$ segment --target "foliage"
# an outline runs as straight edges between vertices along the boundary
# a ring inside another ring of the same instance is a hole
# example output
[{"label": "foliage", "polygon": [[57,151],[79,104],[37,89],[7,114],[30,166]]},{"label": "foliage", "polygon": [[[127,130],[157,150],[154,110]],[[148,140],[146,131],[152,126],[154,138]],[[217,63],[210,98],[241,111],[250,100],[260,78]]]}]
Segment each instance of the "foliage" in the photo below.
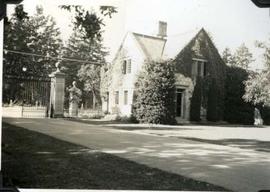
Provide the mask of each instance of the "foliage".
[{"label": "foliage", "polygon": [[[181,73],[187,77],[193,78],[191,73],[192,71],[192,63],[194,63],[193,58],[203,59],[207,60],[206,67],[206,75],[201,83],[201,87],[200,91],[202,95],[200,99],[196,96],[192,99],[191,103],[191,108],[193,108],[192,106],[195,105],[194,111],[190,113],[193,113],[190,118],[194,121],[194,120],[198,121],[200,120],[199,115],[199,103],[207,109],[207,105],[208,101],[207,101],[209,86],[213,79],[214,79],[217,91],[219,95],[217,105],[218,119],[222,119],[223,117],[224,100],[225,92],[225,66],[224,62],[220,56],[213,42],[209,36],[204,29],[201,29],[197,35],[187,44],[181,52],[177,55],[175,60],[176,64],[175,68],[177,72]],[[199,93],[196,93],[195,89],[195,95],[199,95]],[[193,103],[193,100],[195,100],[196,104]]]},{"label": "foliage", "polygon": [[236,66],[234,55],[232,54],[230,49],[226,47],[223,52],[222,54],[222,58],[224,62],[227,66]]},{"label": "foliage", "polygon": [[219,99],[220,95],[219,91],[217,87],[217,81],[216,83],[215,79],[212,79],[209,89],[208,94],[207,111],[207,120],[210,121],[215,121],[213,122],[220,120],[219,113]]},{"label": "foliage", "polygon": [[[73,58],[88,61],[88,63],[68,62],[63,62],[63,71],[69,75],[67,79],[67,84],[71,84],[74,80],[78,81],[78,87],[84,90],[83,95],[83,100],[87,98],[92,94],[99,104],[101,102],[100,95],[100,74],[101,66],[106,64],[105,57],[107,54],[107,52],[103,45],[102,32],[103,34],[102,28],[105,24],[103,22],[103,18],[93,11],[89,12],[89,11],[80,6],[61,6],[62,9],[65,9],[75,14],[75,17],[73,21],[73,33],[70,38],[65,49],[65,55]],[[117,12],[115,7],[105,6],[101,6],[100,11],[103,16],[107,16],[107,14],[110,18],[112,14]],[[92,64],[95,62],[97,64]]]},{"label": "foliage", "polygon": [[256,105],[258,104],[262,104],[264,106],[270,106],[270,70],[266,70],[266,71],[259,73],[250,75],[247,81],[245,81],[245,94],[243,97],[246,101],[251,102]]},{"label": "foliage", "polygon": [[241,124],[253,124],[254,120],[254,107],[251,102],[247,102],[242,98],[245,93],[245,87],[244,83],[248,78],[249,73],[245,70],[241,68],[237,67],[227,67],[226,70],[226,87],[225,85],[226,90],[225,103],[224,116],[224,120],[230,123]]},{"label": "foliage", "polygon": [[202,78],[198,77],[196,81],[196,84],[194,88],[193,94],[191,99],[190,110],[190,120],[193,121],[200,121],[200,115],[202,99],[202,90],[203,92],[202,83]]},{"label": "foliage", "polygon": [[[74,29],[79,30],[80,33],[83,34],[83,37],[86,41],[86,39],[95,40],[95,39],[100,40],[102,39],[102,33],[103,31],[101,29],[104,24],[103,20],[100,16],[99,18],[96,13],[92,11],[91,12],[78,5],[77,6],[69,5],[63,5],[59,7],[70,12],[74,12],[75,16],[74,20],[73,21]],[[116,7],[110,6],[101,6],[100,9],[101,14],[105,16],[109,16],[111,18],[112,13],[117,13],[117,11]]]},{"label": "foliage", "polygon": [[227,65],[235,67],[239,67],[247,70],[249,68],[249,64],[253,62],[254,61],[252,53],[251,54],[247,46],[243,43],[238,47],[233,55],[230,52],[228,48],[225,49],[223,53],[223,57],[224,61]]},{"label": "foliage", "polygon": [[[48,57],[38,57],[25,54],[32,53],[40,55],[59,57],[62,43],[59,30],[56,26],[52,17],[44,15],[42,7],[36,7],[36,13],[30,17],[24,10],[22,5],[15,6],[15,11],[11,17],[5,19],[4,40],[4,50],[3,71],[4,76],[3,80],[4,88],[3,87],[4,96],[3,100],[7,103],[10,99],[15,100],[21,100],[24,89],[24,84],[21,83],[19,86],[15,86],[14,81],[13,82],[7,79],[7,75],[23,78],[28,77],[41,77],[39,76],[47,77],[54,70],[56,61],[51,59]],[[16,51],[22,54],[19,54],[11,51]]]},{"label": "foliage", "polygon": [[256,105],[270,106],[270,55],[270,37],[268,41],[269,42],[256,42],[256,46],[259,48],[264,50],[264,54],[263,54],[265,69],[259,73],[253,74],[250,75],[247,81],[245,81],[245,90],[246,92],[243,98],[247,101],[251,102]]},{"label": "foliage", "polygon": [[239,67],[247,70],[249,66],[250,63],[254,61],[252,53],[251,54],[249,50],[244,43],[243,44],[239,46],[233,54],[232,54],[230,49],[228,48],[226,48],[224,49],[222,58],[226,65],[227,64],[228,66]]},{"label": "foliage", "polygon": [[264,65],[266,69],[270,69],[270,39],[269,37],[268,42],[261,42],[257,41],[255,44],[257,47],[264,50],[263,56],[264,60]]},{"label": "foliage", "polygon": [[64,49],[63,55],[70,58],[83,60],[91,63],[83,63],[68,61],[63,60],[61,64],[62,66],[62,70],[65,74],[69,74],[66,77],[66,84],[71,85],[73,81],[76,81],[79,89],[83,90],[82,98],[83,102],[89,97],[91,92],[96,98],[99,103],[100,99],[100,70],[101,64],[92,64],[91,61],[94,62],[98,61],[101,63],[105,63],[105,57],[107,53],[104,48],[101,41],[96,40],[84,39],[84,35],[79,32],[79,31],[75,29],[69,39],[67,44]]},{"label": "foliage", "polygon": [[270,55],[270,37],[268,41],[269,42],[256,42],[257,47],[263,49],[264,51],[263,57],[264,59],[264,64],[266,69],[262,71],[259,73],[251,75],[245,83],[246,87],[245,88],[246,92],[244,96],[244,100],[252,102],[257,105],[259,104],[265,106],[270,106]]},{"label": "foliage", "polygon": [[170,62],[164,61],[147,61],[144,66],[143,70],[140,74],[138,78],[137,87],[135,91],[136,99],[134,105],[134,115],[140,123],[168,124],[175,124],[175,88],[174,65]]},{"label": "foliage", "polygon": [[267,107],[260,107],[260,110],[263,121],[265,125],[270,125],[270,107],[269,107],[265,106]]},{"label": "foliage", "polygon": [[[4,48],[8,50],[12,50],[22,52],[33,53],[46,56],[53,56],[57,57],[60,53],[62,42],[60,38],[60,34],[59,30],[56,26],[54,19],[52,17],[44,15],[42,7],[36,7],[36,12],[33,16],[29,16],[25,11],[24,13],[23,5],[19,5],[15,7],[15,12],[8,21],[6,20],[5,32],[4,34],[5,38],[4,44]],[[47,57],[36,57],[27,55],[17,54],[11,52],[7,52],[4,56],[4,73],[9,74],[21,76],[47,76],[52,70],[54,67],[55,61]],[[26,71],[22,71],[22,68],[26,69]]]}]

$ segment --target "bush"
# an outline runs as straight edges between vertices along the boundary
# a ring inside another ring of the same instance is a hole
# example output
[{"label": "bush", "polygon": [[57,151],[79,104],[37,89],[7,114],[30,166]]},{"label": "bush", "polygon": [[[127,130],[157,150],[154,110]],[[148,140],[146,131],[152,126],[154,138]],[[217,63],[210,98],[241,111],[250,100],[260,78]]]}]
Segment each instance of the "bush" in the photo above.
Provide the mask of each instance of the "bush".
[{"label": "bush", "polygon": [[261,115],[265,125],[270,125],[270,107],[265,107],[261,108],[260,113],[261,111]]},{"label": "bush", "polygon": [[226,86],[225,84],[226,89],[225,102],[224,116],[224,120],[230,123],[241,124],[253,124],[254,122],[254,107],[251,103],[245,102],[243,98],[242,98],[245,93],[245,87],[243,83],[244,81],[248,79],[248,73],[246,70],[236,67],[227,67],[226,72]]},{"label": "bush", "polygon": [[207,120],[210,121],[216,122],[216,121],[220,120],[219,117],[219,102],[220,94],[215,79],[212,79],[209,89],[208,93],[207,112]]},{"label": "bush", "polygon": [[201,120],[200,117],[201,104],[202,98],[202,80],[199,76],[196,81],[196,84],[194,88],[193,94],[191,99],[190,110],[190,120],[193,121],[199,121]]},{"label": "bush", "polygon": [[150,61],[145,64],[143,69],[138,78],[138,82],[136,84],[136,88],[135,92],[136,96],[133,98],[136,98],[134,105],[134,115],[139,122],[142,123],[167,124],[176,124],[175,117],[175,87],[174,68],[173,63],[169,62],[160,62]]}]

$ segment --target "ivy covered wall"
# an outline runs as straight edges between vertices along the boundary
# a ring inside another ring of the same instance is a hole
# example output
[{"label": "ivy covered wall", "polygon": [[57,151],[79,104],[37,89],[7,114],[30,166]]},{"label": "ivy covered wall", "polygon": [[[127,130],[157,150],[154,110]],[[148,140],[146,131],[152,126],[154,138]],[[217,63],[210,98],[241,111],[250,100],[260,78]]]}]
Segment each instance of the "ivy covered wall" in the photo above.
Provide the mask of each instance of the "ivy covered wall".
[{"label": "ivy covered wall", "polygon": [[[198,33],[184,48],[176,57],[174,61],[175,63],[175,69],[177,73],[182,73],[184,76],[192,78],[195,85],[194,91],[191,100],[191,109],[190,120],[199,121],[198,114],[200,114],[200,107],[197,107],[200,105],[206,108],[207,114],[207,120],[212,121],[216,121],[223,120],[224,103],[225,91],[225,80],[226,76],[225,65],[216,48],[212,41],[204,29],[201,29]],[[194,58],[207,60],[205,67],[206,73],[204,77],[200,78],[192,77],[192,66]],[[200,85],[196,86],[196,85],[200,80]],[[198,106],[193,109],[192,108],[193,105]]]}]

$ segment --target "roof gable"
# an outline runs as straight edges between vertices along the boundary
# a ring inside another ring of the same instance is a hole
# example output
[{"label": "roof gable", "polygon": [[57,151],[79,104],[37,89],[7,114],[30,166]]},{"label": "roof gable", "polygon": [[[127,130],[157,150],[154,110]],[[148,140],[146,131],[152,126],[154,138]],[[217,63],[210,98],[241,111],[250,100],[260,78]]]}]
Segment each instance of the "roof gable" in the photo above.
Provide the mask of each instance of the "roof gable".
[{"label": "roof gable", "polygon": [[193,38],[189,40],[189,41],[176,56],[177,57],[178,57],[182,54],[181,53],[185,51],[185,49],[190,48],[194,56],[199,57],[197,58],[203,57],[203,54],[201,53],[205,52],[205,49],[211,49],[219,56],[220,56],[217,49],[212,40],[204,29],[203,27]]},{"label": "roof gable", "polygon": [[145,35],[140,34],[136,33],[132,33],[134,37],[140,48],[144,54],[146,58],[146,59],[155,60],[161,59],[163,56],[164,48],[166,43],[166,39],[162,39],[162,38]]}]

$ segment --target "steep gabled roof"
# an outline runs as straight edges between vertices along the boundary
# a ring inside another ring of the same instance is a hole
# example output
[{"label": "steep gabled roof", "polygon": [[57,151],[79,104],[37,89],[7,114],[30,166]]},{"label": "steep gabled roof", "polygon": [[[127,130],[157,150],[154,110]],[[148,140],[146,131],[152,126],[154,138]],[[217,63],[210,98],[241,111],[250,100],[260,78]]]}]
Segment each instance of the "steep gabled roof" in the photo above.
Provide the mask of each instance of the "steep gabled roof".
[{"label": "steep gabled roof", "polygon": [[163,56],[163,54],[166,42],[166,39],[164,39],[157,37],[140,34],[136,33],[132,33],[139,46],[144,54],[146,58],[146,59],[155,60],[161,59]]},{"label": "steep gabled roof", "polygon": [[185,46],[187,46],[190,42],[198,33],[198,29],[194,29],[192,30],[174,35],[168,37],[168,39],[166,43],[164,54],[164,58],[170,59],[174,58],[183,50]]}]

